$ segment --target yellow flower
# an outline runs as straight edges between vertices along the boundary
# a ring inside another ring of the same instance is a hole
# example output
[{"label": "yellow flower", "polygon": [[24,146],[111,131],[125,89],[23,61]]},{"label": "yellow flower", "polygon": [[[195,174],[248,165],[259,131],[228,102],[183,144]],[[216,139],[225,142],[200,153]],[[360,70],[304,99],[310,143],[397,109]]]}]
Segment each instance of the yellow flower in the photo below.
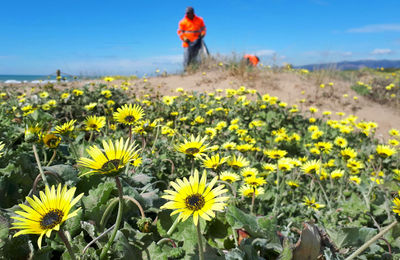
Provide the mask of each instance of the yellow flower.
[{"label": "yellow flower", "polygon": [[74,130],[74,125],[76,121],[77,120],[71,120],[67,122],[60,126],[56,126],[54,131],[52,132],[55,134],[64,134],[68,132],[70,132]]},{"label": "yellow flower", "polygon": [[250,197],[250,199],[253,195],[253,192],[255,197],[256,197],[265,193],[265,190],[261,187],[256,188],[248,186],[249,185],[243,185],[239,188],[239,192],[242,196],[246,197]]},{"label": "yellow flower", "polygon": [[61,140],[61,138],[55,135],[50,133],[51,134],[48,134],[44,135],[43,139],[43,143],[49,148],[57,148]]},{"label": "yellow flower", "polygon": [[84,106],[84,108],[88,111],[93,110],[97,105],[97,103],[93,102],[92,102],[89,104]]},{"label": "yellow flower", "polygon": [[207,156],[206,155],[204,159],[202,159],[203,163],[203,166],[206,168],[212,169],[215,171],[224,163],[228,160],[229,157],[224,157],[220,158],[219,154],[211,156],[211,158]]},{"label": "yellow flower", "polygon": [[228,150],[234,150],[236,146],[236,143],[232,142],[227,142],[223,144],[222,147],[223,149]]},{"label": "yellow flower", "polygon": [[361,178],[360,178],[357,176],[350,176],[349,179],[350,181],[358,185],[361,183]]},{"label": "yellow flower", "polygon": [[307,174],[319,174],[321,167],[321,161],[319,160],[312,160],[304,163],[301,168],[304,173]]},{"label": "yellow flower", "polygon": [[264,184],[266,184],[266,180],[264,178],[255,176],[249,176],[244,179],[244,182],[249,186],[255,188]]},{"label": "yellow flower", "polygon": [[288,158],[280,158],[278,161],[278,169],[284,172],[286,171],[290,171],[293,168],[292,159]]},{"label": "yellow flower", "polygon": [[29,197],[25,197],[30,206],[23,204],[18,204],[23,211],[15,211],[19,216],[11,217],[17,221],[12,223],[13,227],[10,229],[19,229],[19,231],[13,236],[16,237],[23,234],[36,234],[40,235],[37,242],[40,249],[41,247],[42,239],[45,234],[49,238],[53,230],[58,231],[62,223],[78,214],[79,208],[70,213],[71,208],[79,201],[84,194],[82,193],[73,199],[76,188],[75,187],[68,190],[66,185],[62,188],[60,183],[56,190],[55,186],[45,187],[45,192],[41,191],[40,194],[40,200],[37,196],[33,195],[33,199]]},{"label": "yellow flower", "polygon": [[49,95],[49,93],[45,91],[44,91],[40,93],[39,92],[39,97],[42,98],[47,98]]},{"label": "yellow flower", "polygon": [[233,155],[230,160],[227,161],[228,165],[232,167],[232,168],[236,170],[240,168],[249,166],[250,164],[250,162],[241,155],[240,154],[237,158],[236,155]]},{"label": "yellow flower", "polygon": [[228,183],[232,183],[237,181],[240,180],[240,176],[238,174],[230,172],[231,171],[225,171],[221,173],[219,177],[220,180],[228,182]]},{"label": "yellow flower", "polygon": [[376,151],[378,155],[384,158],[390,157],[391,156],[396,153],[396,150],[393,148],[389,146],[385,145],[379,145],[376,147]]},{"label": "yellow flower", "polygon": [[317,203],[314,197],[310,198],[306,196],[305,195],[303,201],[305,202],[302,204],[312,209],[317,210],[320,208],[324,208],[325,206],[325,205]]},{"label": "yellow flower", "polygon": [[343,148],[347,147],[348,143],[346,139],[342,137],[338,136],[340,137],[336,137],[334,141],[334,144],[342,148]]},{"label": "yellow flower", "polygon": [[136,105],[128,104],[130,105],[125,104],[120,108],[117,109],[117,112],[114,112],[113,116],[116,121],[123,124],[128,125],[132,125],[137,121],[141,119],[144,115],[144,111],[143,110],[140,106],[135,104]]},{"label": "yellow flower", "polygon": [[311,113],[315,113],[318,112],[318,109],[314,107],[310,107],[309,110]]},{"label": "yellow flower", "polygon": [[4,153],[5,152],[1,152],[4,148],[5,144],[4,143],[0,141],[0,159]]},{"label": "yellow flower", "polygon": [[[395,197],[392,202],[395,204],[392,208],[393,212],[398,214],[400,217],[400,199],[397,197]],[[400,197],[400,192],[398,194]]]},{"label": "yellow flower", "polygon": [[98,146],[94,145],[86,150],[92,159],[81,157],[78,161],[78,165],[85,167],[92,169],[80,176],[95,173],[99,173],[108,176],[115,176],[119,174],[128,162],[133,161],[139,157],[134,143],[130,144],[128,138],[125,143],[122,137],[121,139],[116,141],[114,145],[110,139],[108,142],[102,141],[104,153]]},{"label": "yellow flower", "polygon": [[264,150],[263,153],[269,157],[271,159],[276,159],[283,158],[287,153],[288,152],[284,150],[280,150],[276,149],[274,150]]},{"label": "yellow flower", "polygon": [[179,214],[177,218],[181,221],[186,221],[189,217],[193,215],[193,222],[197,227],[199,216],[207,221],[209,221],[216,216],[214,211],[222,211],[226,205],[226,201],[230,198],[227,196],[221,196],[229,190],[224,189],[224,185],[220,185],[214,188],[216,182],[219,177],[214,177],[211,182],[207,185],[207,174],[205,170],[200,180],[199,179],[199,174],[197,170],[195,170],[193,175],[189,176],[189,181],[187,178],[179,179],[175,182],[169,182],[174,189],[175,190],[165,190],[166,195],[161,196],[169,201],[160,208],[163,209],[169,209],[174,210],[171,215]]},{"label": "yellow flower", "polygon": [[70,94],[66,92],[62,94],[61,95],[61,99],[67,99],[68,98]]},{"label": "yellow flower", "polygon": [[241,175],[245,178],[252,176],[254,176],[258,175],[258,170],[255,168],[246,167],[241,170]]},{"label": "yellow flower", "polygon": [[81,90],[75,89],[72,91],[75,96],[79,96],[83,95],[84,92]]},{"label": "yellow flower", "polygon": [[104,116],[96,117],[98,116],[88,116],[84,122],[84,123],[86,126],[85,130],[88,131],[95,131],[100,132],[100,129],[104,127],[106,122],[106,120]]},{"label": "yellow flower", "polygon": [[343,158],[343,159],[347,161],[347,160],[355,158],[357,156],[357,152],[353,149],[351,148],[346,148],[340,152]]},{"label": "yellow flower", "polygon": [[399,136],[400,136],[400,131],[396,129],[393,128],[389,130],[389,134],[394,137]]},{"label": "yellow flower", "polygon": [[300,186],[299,185],[297,181],[292,180],[288,180],[287,182],[286,180],[286,184],[292,188],[296,188]]},{"label": "yellow flower", "polygon": [[178,151],[194,157],[199,157],[203,155],[208,149],[208,144],[204,144],[205,141],[207,137],[202,138],[198,135],[196,138],[192,135],[191,135],[189,140],[184,139],[184,142],[180,144],[175,146],[176,150]]},{"label": "yellow flower", "polygon": [[170,96],[164,96],[162,100],[164,104],[169,105],[167,106],[171,106],[174,102],[174,98]]},{"label": "yellow flower", "polygon": [[330,174],[332,179],[337,179],[342,178],[344,174],[344,170],[338,169],[335,170],[330,173],[332,174]]}]

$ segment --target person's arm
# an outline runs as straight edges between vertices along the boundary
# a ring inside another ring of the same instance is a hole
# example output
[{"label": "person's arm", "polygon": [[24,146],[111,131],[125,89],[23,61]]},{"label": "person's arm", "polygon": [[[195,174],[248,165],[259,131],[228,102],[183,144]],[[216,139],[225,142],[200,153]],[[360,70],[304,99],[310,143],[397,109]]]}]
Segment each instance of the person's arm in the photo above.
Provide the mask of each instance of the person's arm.
[{"label": "person's arm", "polygon": [[206,34],[206,27],[203,19],[202,22],[201,27],[202,25],[201,30],[201,35],[200,33],[201,37],[204,37]]},{"label": "person's arm", "polygon": [[184,26],[183,22],[181,20],[180,23],[179,22],[177,33],[181,40],[183,41],[187,41],[187,39],[184,34],[185,29]]}]

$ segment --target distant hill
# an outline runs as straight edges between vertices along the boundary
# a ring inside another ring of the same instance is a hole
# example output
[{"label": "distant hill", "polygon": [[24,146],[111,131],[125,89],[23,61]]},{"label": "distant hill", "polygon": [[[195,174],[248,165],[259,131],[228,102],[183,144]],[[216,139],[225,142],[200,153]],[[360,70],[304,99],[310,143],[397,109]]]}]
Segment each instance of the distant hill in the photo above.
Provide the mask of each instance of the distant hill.
[{"label": "distant hill", "polygon": [[360,60],[358,61],[345,61],[334,63],[312,64],[299,66],[295,66],[295,68],[298,68],[307,69],[311,71],[313,70],[326,69],[331,69],[333,68],[339,70],[356,70],[367,67],[368,68],[375,68],[379,67],[390,68],[400,68],[400,60]]}]

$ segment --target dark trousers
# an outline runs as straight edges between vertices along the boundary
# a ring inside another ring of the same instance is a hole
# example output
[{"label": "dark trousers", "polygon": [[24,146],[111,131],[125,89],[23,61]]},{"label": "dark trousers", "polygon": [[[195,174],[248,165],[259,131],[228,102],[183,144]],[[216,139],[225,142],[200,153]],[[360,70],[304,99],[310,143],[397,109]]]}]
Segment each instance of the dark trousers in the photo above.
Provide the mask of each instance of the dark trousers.
[{"label": "dark trousers", "polygon": [[184,49],[184,68],[185,68],[191,64],[197,62],[201,61],[200,60],[199,52],[202,46],[202,38],[199,37],[198,39],[192,42],[189,42],[189,46],[185,48]]}]

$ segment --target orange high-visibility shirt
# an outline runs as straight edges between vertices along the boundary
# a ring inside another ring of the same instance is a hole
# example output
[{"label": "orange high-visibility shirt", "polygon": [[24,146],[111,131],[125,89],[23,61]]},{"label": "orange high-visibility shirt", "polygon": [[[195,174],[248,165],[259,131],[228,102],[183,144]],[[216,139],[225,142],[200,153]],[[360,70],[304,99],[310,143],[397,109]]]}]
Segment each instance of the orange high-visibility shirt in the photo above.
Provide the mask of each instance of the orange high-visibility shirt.
[{"label": "orange high-visibility shirt", "polygon": [[247,54],[245,56],[244,54],[244,59],[248,59],[248,60],[252,66],[256,67],[259,61],[260,60],[256,57],[258,56]]},{"label": "orange high-visibility shirt", "polygon": [[188,47],[188,43],[187,43],[183,41],[184,37],[185,37],[190,41],[192,42],[196,40],[203,32],[204,36],[206,32],[206,28],[203,20],[201,17],[194,15],[193,21],[189,19],[185,16],[179,23],[179,27],[177,32],[180,38],[183,42],[182,46],[184,47]]}]

